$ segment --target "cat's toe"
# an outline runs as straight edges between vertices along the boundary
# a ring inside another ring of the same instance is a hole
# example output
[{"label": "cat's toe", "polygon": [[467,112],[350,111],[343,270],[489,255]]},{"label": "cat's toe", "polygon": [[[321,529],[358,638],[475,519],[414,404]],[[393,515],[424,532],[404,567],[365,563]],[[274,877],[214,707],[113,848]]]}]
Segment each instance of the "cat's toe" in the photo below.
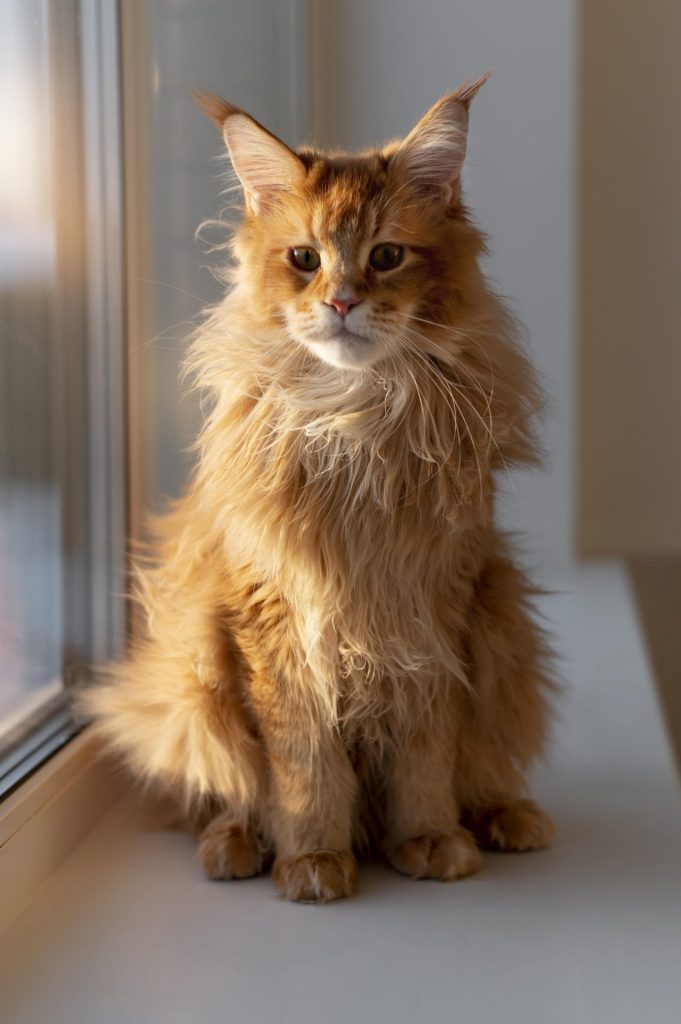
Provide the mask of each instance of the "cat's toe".
[{"label": "cat's toe", "polygon": [[397,845],[389,854],[389,860],[394,868],[404,874],[416,879],[431,878],[450,881],[473,874],[479,869],[481,861],[479,852],[471,834],[463,828],[458,828],[453,831],[444,833],[430,833],[406,840]]},{"label": "cat's toe", "polygon": [[206,875],[213,880],[248,878],[260,874],[263,869],[264,852],[256,832],[243,828],[239,823],[219,816],[203,831],[199,839],[198,856]]},{"label": "cat's toe", "polygon": [[499,806],[486,808],[472,816],[471,824],[478,843],[485,848],[506,851],[527,851],[541,849],[549,845],[554,835],[554,827],[552,821],[540,807],[531,800],[523,799]]},{"label": "cat's toe", "polygon": [[357,874],[357,862],[350,852],[323,849],[306,853],[294,858],[278,858],[274,864],[272,874],[273,879],[283,896],[292,901],[315,903],[324,903],[352,895],[356,888]]}]

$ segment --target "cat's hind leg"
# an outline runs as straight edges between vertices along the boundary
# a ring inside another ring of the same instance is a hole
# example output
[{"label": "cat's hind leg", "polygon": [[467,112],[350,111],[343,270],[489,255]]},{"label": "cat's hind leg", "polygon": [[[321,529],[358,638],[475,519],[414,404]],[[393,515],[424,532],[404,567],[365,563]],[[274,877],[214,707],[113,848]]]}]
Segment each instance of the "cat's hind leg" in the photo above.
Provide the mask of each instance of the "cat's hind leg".
[{"label": "cat's hind leg", "polygon": [[548,815],[531,799],[508,799],[498,805],[484,805],[465,811],[463,817],[465,824],[473,833],[477,842],[482,848],[501,851],[526,851],[542,849],[550,844],[554,835],[554,826]]},{"label": "cat's hind leg", "polygon": [[242,824],[230,809],[219,814],[204,828],[199,837],[198,858],[207,876],[215,880],[248,878],[262,873],[268,866],[271,860],[272,852],[255,825],[251,823]]},{"label": "cat's hind leg", "polygon": [[533,760],[543,752],[550,717],[549,698],[556,687],[551,679],[551,655],[542,632],[535,621],[530,603],[533,591],[524,574],[505,556],[492,557],[478,582],[470,614],[468,658],[471,669],[471,691],[465,699],[456,770],[456,786],[462,809],[462,823],[471,830],[481,848],[514,851],[539,849],[549,844],[555,832],[549,816],[527,796],[527,773]]}]

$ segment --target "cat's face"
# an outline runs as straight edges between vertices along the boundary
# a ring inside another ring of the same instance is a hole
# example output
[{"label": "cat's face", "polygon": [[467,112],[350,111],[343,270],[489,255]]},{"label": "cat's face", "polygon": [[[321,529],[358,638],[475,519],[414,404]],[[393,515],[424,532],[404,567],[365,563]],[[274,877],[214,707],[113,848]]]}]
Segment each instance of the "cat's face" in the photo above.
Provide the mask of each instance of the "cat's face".
[{"label": "cat's face", "polygon": [[418,226],[398,221],[398,197],[390,203],[390,195],[396,191],[389,179],[386,161],[377,157],[334,165],[320,157],[312,161],[300,199],[282,212],[289,232],[286,247],[272,249],[272,277],[279,281],[280,309],[291,337],[307,347],[322,360],[342,368],[356,368],[369,365],[386,354],[397,331],[415,307],[424,285],[424,260],[418,253],[426,240],[418,237]]},{"label": "cat's face", "polygon": [[438,222],[436,212],[404,182],[391,176],[388,160],[378,155],[361,159],[329,161],[323,157],[303,155],[310,165],[301,189],[283,196],[273,211],[262,210],[246,233],[239,253],[251,278],[261,279],[261,294],[267,294],[272,317],[284,325],[289,336],[324,361],[341,368],[361,368],[395,352],[397,338],[408,334],[410,317],[437,283],[438,252],[446,245],[446,225]]},{"label": "cat's face", "polygon": [[296,154],[246,115],[213,98],[201,100],[206,111],[222,125],[234,168],[244,188],[248,212],[235,244],[236,253],[258,301],[273,322],[285,328],[290,343],[301,345],[326,363],[345,369],[361,369],[387,357],[399,358],[401,346],[419,345],[420,325],[437,306],[438,293],[452,287],[458,257],[455,242],[459,179],[465,153],[468,104],[483,80],[444,98],[428,113],[404,141],[360,157],[329,156],[306,149]]}]

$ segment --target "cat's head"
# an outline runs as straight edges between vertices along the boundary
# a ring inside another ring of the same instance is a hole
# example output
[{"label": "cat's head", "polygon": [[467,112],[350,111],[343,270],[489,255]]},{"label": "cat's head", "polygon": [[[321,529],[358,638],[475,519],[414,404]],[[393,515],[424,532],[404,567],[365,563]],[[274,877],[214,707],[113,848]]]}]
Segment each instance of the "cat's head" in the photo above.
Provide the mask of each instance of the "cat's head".
[{"label": "cat's head", "polygon": [[471,229],[460,201],[460,177],[466,151],[469,104],[488,76],[483,77],[446,96],[433,106],[405,139],[359,155],[326,154],[306,147],[295,153],[243,111],[210,94],[197,94],[201,107],[222,129],[231,161],[245,194],[245,217],[235,239],[235,251],[259,312],[284,329],[288,342],[304,346],[326,363],[346,369],[361,369],[389,356],[400,359],[400,348],[422,348],[427,325],[451,320],[450,304],[465,293],[464,285],[482,245],[480,235]]}]

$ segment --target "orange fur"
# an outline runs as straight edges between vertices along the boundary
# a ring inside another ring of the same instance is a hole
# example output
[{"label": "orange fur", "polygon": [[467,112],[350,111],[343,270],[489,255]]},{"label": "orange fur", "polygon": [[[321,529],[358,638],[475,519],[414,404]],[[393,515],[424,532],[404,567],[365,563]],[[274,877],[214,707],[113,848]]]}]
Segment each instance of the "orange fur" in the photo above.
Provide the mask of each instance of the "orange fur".
[{"label": "orange fur", "polygon": [[[541,401],[534,373],[517,340],[516,326],[479,271],[484,241],[460,200],[460,172],[465,152],[468,108],[481,80],[441,100],[403,141],[356,156],[290,150],[242,112],[215,97],[200,98],[205,110],[220,124],[247,203],[233,242],[235,264],[228,292],[197,332],[187,366],[212,401],[198,444],[198,463],[187,493],[160,523],[155,564],[138,568],[138,595],[146,612],[148,633],[89,701],[97,727],[139,775],[181,793],[189,811],[203,804],[215,818],[201,836],[201,857],[210,876],[238,877],[259,871],[273,848],[275,881],[288,898],[323,901],[351,893],[357,875],[352,853],[364,843],[379,844],[397,869],[418,877],[454,878],[475,871],[479,858],[467,824],[481,844],[520,849],[542,845],[550,836],[549,820],[525,798],[526,770],[545,742],[550,689],[547,648],[530,614],[530,588],[493,522],[494,471],[508,464],[537,460],[532,421]],[[403,263],[387,271],[372,269],[370,253],[379,242],[402,247]],[[320,252],[321,266],[311,273],[291,265],[290,249],[296,245]],[[355,303],[343,320],[332,304],[340,300]]]}]

